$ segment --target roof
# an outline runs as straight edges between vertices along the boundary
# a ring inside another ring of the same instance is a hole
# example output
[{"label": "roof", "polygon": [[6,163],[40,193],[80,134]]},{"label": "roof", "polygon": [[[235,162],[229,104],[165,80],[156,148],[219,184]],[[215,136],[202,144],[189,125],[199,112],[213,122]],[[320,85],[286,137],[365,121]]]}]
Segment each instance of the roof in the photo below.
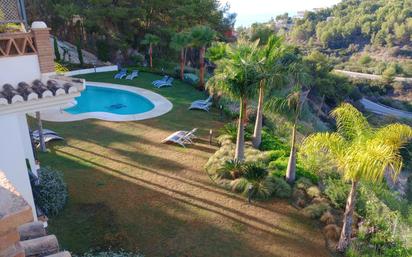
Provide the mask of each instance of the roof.
[{"label": "roof", "polygon": [[0,107],[8,106],[17,103],[28,102],[35,101],[39,99],[51,98],[64,95],[69,95],[80,92],[84,89],[84,80],[80,79],[71,78],[60,76],[54,76],[56,77],[51,77],[45,81],[38,80],[38,79],[31,82],[21,82],[16,85],[6,84],[0,86]]}]

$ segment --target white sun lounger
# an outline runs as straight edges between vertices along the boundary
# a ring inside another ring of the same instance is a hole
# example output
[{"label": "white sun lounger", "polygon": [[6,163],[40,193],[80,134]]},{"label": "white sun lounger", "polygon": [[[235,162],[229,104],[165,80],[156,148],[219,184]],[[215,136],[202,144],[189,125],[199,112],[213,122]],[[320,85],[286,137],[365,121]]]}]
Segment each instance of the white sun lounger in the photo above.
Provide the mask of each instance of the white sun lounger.
[{"label": "white sun lounger", "polygon": [[207,104],[193,102],[189,108],[187,109],[192,110],[202,110],[208,112],[209,112],[210,108],[212,104],[213,103],[205,103]]},{"label": "white sun lounger", "polygon": [[132,73],[126,76],[126,80],[132,80],[137,77],[139,76],[139,71],[137,70],[133,70]]},{"label": "white sun lounger", "polygon": [[[44,134],[43,136],[45,143],[47,143],[51,141],[62,140],[63,140],[65,139],[57,135],[53,134]],[[34,136],[33,134],[33,139],[37,144],[40,141],[40,137],[38,136]]]},{"label": "white sun lounger", "polygon": [[156,80],[152,82],[152,85],[156,86],[158,84],[165,83],[169,78],[170,77],[166,75],[160,80]]},{"label": "white sun lounger", "polygon": [[172,77],[169,77],[165,82],[156,84],[154,86],[157,88],[167,87],[171,87],[174,80]]},{"label": "white sun lounger", "polygon": [[203,100],[197,100],[192,102],[192,106],[194,104],[207,104],[211,102],[213,97],[212,96],[211,94],[207,99]]},{"label": "white sun lounger", "polygon": [[194,129],[188,132],[186,131],[179,131],[175,132],[163,140],[162,139],[162,143],[164,143],[171,142],[179,145],[183,147],[186,147],[186,144],[192,144],[193,142],[192,140],[197,137],[193,134],[197,131],[197,128],[194,128]]},{"label": "white sun lounger", "polygon": [[116,74],[115,74],[114,78],[117,79],[121,79],[127,75],[127,69],[122,69]]},{"label": "white sun lounger", "polygon": [[[43,135],[50,134],[57,135],[57,133],[51,130],[47,129],[43,129],[43,131],[42,129]],[[37,137],[39,136],[39,132],[38,130],[34,130],[32,133],[32,135]]]}]

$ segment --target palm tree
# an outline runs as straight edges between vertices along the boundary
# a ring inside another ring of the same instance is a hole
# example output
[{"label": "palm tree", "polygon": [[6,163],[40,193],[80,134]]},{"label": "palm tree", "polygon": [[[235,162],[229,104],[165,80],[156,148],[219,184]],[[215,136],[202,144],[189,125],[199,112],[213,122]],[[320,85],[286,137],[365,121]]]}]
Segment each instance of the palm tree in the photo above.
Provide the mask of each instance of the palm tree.
[{"label": "palm tree", "polygon": [[180,51],[180,75],[182,81],[184,78],[184,71],[186,60],[186,49],[188,45],[189,45],[191,41],[190,34],[187,32],[181,32],[174,35],[171,40],[170,47],[178,51]]},{"label": "palm tree", "polygon": [[263,110],[263,106],[265,93],[265,88],[269,87],[269,86],[282,84],[284,80],[284,74],[286,70],[279,60],[282,56],[286,49],[282,44],[282,39],[278,37],[274,36],[270,36],[266,45],[263,46],[260,52],[261,57],[265,61],[260,65],[261,73],[267,74],[260,82],[259,89],[259,94],[254,133],[252,139],[253,146],[256,148],[260,148],[262,132]]},{"label": "palm tree", "polygon": [[141,43],[145,45],[149,45],[149,50],[150,66],[152,69],[153,65],[152,58],[153,50],[153,46],[157,45],[160,41],[160,39],[158,36],[148,33],[147,33]]},{"label": "palm tree", "polygon": [[252,43],[245,40],[239,40],[236,44],[230,45],[226,45],[223,49],[224,51],[218,61],[217,59],[217,68],[213,77],[208,82],[207,87],[213,90],[219,91],[234,99],[239,100],[240,104],[238,128],[235,153],[235,160],[240,161],[244,161],[244,129],[246,118],[246,114],[247,100],[253,97],[256,93],[258,84],[261,79],[262,74],[259,71],[259,65],[260,61],[258,53],[258,41]]},{"label": "palm tree", "polygon": [[296,180],[296,141],[297,127],[304,103],[306,102],[310,89],[303,92],[301,86],[296,86],[292,91],[292,92],[285,97],[280,97],[272,96],[270,100],[265,107],[269,110],[281,114],[289,119],[293,124],[292,128],[291,139],[291,149],[287,168],[286,173],[286,178],[287,182],[292,183]]},{"label": "palm tree", "polygon": [[318,133],[310,136],[305,140],[301,150],[305,155],[314,156],[324,153],[332,157],[337,167],[343,174],[344,179],[351,182],[351,189],[347,201],[344,217],[343,226],[337,248],[338,251],[343,252],[349,247],[352,231],[353,215],[356,203],[357,189],[360,180],[372,182],[377,182],[382,180],[386,172],[391,172],[394,178],[399,174],[402,166],[402,158],[400,154],[400,150],[407,141],[412,138],[412,130],[409,126],[396,123],[377,129],[371,127],[364,116],[358,110],[348,103],[344,103],[330,114],[336,119],[337,132],[329,133]]},{"label": "palm tree", "polygon": [[205,74],[204,67],[204,59],[206,50],[206,46],[210,44],[213,40],[215,38],[215,34],[216,34],[214,30],[207,26],[197,26],[192,28],[191,33],[191,38],[192,42],[191,43],[193,47],[199,48],[200,53],[199,54],[199,67],[200,83],[199,87],[203,90],[205,83],[204,78]]}]

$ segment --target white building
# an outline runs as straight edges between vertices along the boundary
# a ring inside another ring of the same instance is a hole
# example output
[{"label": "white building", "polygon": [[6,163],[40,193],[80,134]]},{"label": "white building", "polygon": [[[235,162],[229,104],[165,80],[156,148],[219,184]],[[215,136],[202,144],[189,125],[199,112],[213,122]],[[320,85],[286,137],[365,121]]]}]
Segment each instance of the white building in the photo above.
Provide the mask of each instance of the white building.
[{"label": "white building", "polygon": [[54,73],[53,49],[49,39],[49,29],[44,22],[34,22],[27,32],[24,28],[19,32],[12,32],[0,33],[0,168],[22,196],[32,207],[34,220],[37,218],[28,172],[29,165],[33,173],[37,175],[36,166],[26,117],[27,113],[31,113],[51,108],[59,108],[73,101],[85,87],[83,80],[57,76]]}]

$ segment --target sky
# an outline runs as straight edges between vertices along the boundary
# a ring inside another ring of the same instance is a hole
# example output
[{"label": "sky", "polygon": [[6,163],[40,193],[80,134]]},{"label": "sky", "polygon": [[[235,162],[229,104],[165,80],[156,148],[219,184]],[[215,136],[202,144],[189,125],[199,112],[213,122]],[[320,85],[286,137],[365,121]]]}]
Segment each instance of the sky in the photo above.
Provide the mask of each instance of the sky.
[{"label": "sky", "polygon": [[234,12],[238,14],[236,24],[236,26],[248,26],[255,22],[264,22],[269,20],[273,17],[274,18],[278,15],[287,12],[291,15],[295,15],[299,11],[310,10],[314,8],[325,7],[329,7],[340,2],[340,0],[220,0],[222,4],[229,3],[230,5],[230,12]]}]

